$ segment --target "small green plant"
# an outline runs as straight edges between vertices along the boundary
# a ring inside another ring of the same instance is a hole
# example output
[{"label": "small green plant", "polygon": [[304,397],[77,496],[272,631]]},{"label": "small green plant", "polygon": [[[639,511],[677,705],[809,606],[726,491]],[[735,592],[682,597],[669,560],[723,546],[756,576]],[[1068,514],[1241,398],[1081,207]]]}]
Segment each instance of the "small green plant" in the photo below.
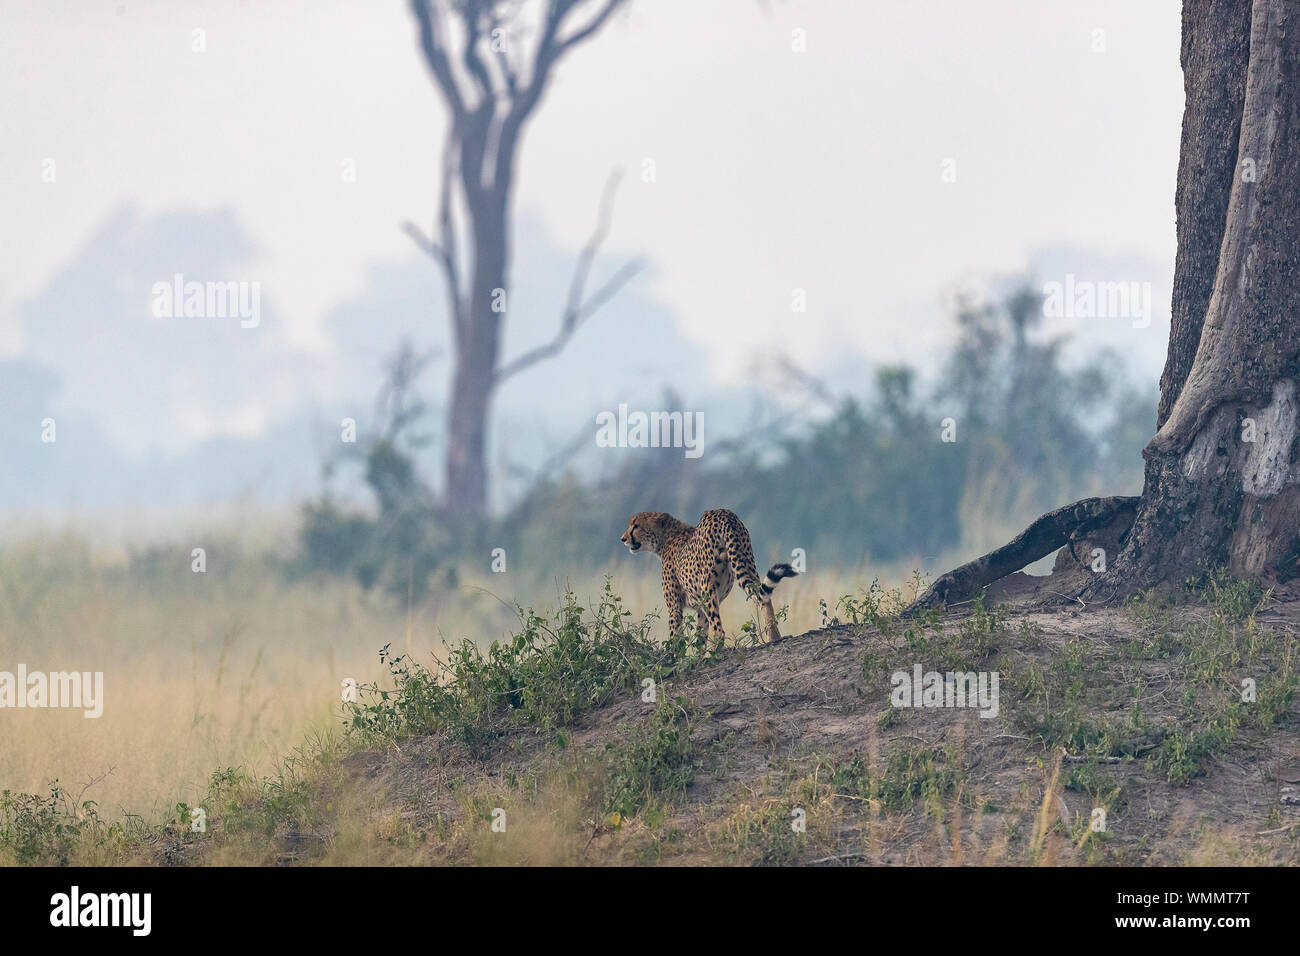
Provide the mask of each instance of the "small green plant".
[{"label": "small green plant", "polygon": [[981,593],[974,599],[973,613],[959,622],[956,635],[943,642],[938,642],[939,662],[944,670],[957,671],[979,670],[982,663],[999,649],[1005,627],[1005,617],[998,608],[986,608],[985,595]]},{"label": "small green plant", "polygon": [[602,816],[617,814],[623,819],[630,818],[682,792],[694,782],[693,751],[691,736],[690,706],[683,697],[661,703],[652,717],[639,727],[625,740],[606,744],[606,774],[601,803]]},{"label": "small green plant", "polygon": [[867,762],[855,753],[846,761],[828,767],[828,782],[836,792],[852,794],[872,802],[889,811],[906,811],[919,799],[928,804],[934,799],[943,797],[953,792],[958,780],[959,762],[955,753],[948,749],[925,747],[898,747],[887,756],[883,767],[874,772]]},{"label": "small green plant", "polygon": [[829,617],[827,603],[823,600],[819,602],[823,626],[835,626],[846,623],[856,627],[868,624],[887,635],[893,632],[894,620],[906,605],[900,588],[885,589],[878,580],[874,579],[869,587],[860,589],[858,593],[841,596],[835,604],[835,616]]},{"label": "small green plant", "polygon": [[136,818],[127,817],[122,821],[110,823],[101,817],[96,801],[83,799],[86,791],[103,777],[91,781],[76,797],[56,781],[51,782],[46,796],[7,790],[0,792],[0,863],[48,865],[68,865],[78,853],[80,863],[116,859],[132,850],[134,838],[139,835]]},{"label": "small green plant", "polygon": [[1191,728],[1176,728],[1164,741],[1154,760],[1155,764],[1166,770],[1168,779],[1175,784],[1184,785],[1193,778],[1205,774],[1207,762],[1231,741],[1236,731],[1236,721],[1211,720],[1201,727]]},{"label": "small green plant", "polygon": [[1187,579],[1184,584],[1187,590],[1202,600],[1230,621],[1242,622],[1268,604],[1273,592],[1263,590],[1257,581],[1233,578],[1223,566],[1213,567],[1202,561],[1199,573]]},{"label": "small green plant", "polygon": [[56,780],[47,796],[13,792],[9,790],[0,791],[0,847],[12,854],[14,861],[20,864],[42,863],[67,864],[72,850],[81,833],[81,824],[63,810],[62,793]]}]

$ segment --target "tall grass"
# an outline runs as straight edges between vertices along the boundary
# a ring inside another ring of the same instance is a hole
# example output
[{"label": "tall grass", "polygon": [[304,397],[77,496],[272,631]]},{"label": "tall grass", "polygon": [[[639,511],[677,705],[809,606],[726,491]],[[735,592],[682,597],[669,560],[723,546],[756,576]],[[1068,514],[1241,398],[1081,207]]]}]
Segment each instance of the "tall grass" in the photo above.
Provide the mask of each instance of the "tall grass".
[{"label": "tall grass", "polygon": [[264,765],[285,753],[309,728],[330,722],[342,677],[364,679],[376,673],[376,638],[405,640],[406,619],[400,611],[369,601],[347,582],[284,584],[269,572],[264,561],[213,548],[205,574],[191,572],[190,548],[159,549],[127,561],[106,559],[80,538],[64,536],[11,545],[0,551],[0,670],[14,671],[21,662],[31,671],[103,671],[105,704],[101,718],[85,718],[78,709],[6,709],[0,713],[0,788],[42,793],[53,780],[76,793],[87,780],[108,774],[88,792],[104,812],[127,812],[155,818],[200,792],[214,766]]},{"label": "tall grass", "polygon": [[[87,793],[106,816],[136,814],[153,822],[170,818],[177,803],[201,797],[215,768],[242,767],[253,773],[269,769],[307,735],[337,726],[343,678],[373,683],[389,676],[377,653],[382,646],[427,666],[464,640],[482,650],[519,629],[514,606],[535,607],[543,616],[562,606],[566,587],[584,601],[598,598],[607,573],[634,619],[653,613],[648,638],[665,640],[658,562],[629,556],[611,566],[571,579],[462,567],[457,588],[438,588],[417,604],[362,590],[351,578],[286,579],[268,542],[234,527],[222,535],[194,535],[144,548],[102,547],[73,532],[24,537],[0,546],[0,670],[103,671],[105,708],[98,720],[61,708],[0,710],[0,789],[44,794],[53,782],[77,794],[90,779],[99,780]],[[788,604],[783,631],[795,634],[821,625],[820,600],[855,591],[881,569],[813,569],[776,591],[777,605]],[[752,604],[733,594],[722,606],[728,633],[735,640],[756,620]],[[206,572],[192,571],[191,543],[206,543]]]}]

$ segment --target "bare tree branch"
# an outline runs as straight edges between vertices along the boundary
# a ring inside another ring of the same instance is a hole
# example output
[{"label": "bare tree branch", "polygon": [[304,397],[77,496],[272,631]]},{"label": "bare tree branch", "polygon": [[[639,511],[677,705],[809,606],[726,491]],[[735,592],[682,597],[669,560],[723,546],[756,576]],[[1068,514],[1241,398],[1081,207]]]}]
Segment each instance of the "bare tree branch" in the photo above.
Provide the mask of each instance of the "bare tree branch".
[{"label": "bare tree branch", "polygon": [[517,91],[511,98],[511,107],[502,122],[499,133],[492,184],[495,189],[511,181],[510,165],[514,160],[518,138],[525,122],[541,98],[554,66],[564,54],[597,31],[626,0],[606,0],[601,9],[588,24],[563,40],[558,37],[565,19],[578,4],[578,0],[551,0],[545,17],[529,83]]},{"label": "bare tree branch", "polygon": [[405,220],[401,227],[404,234],[408,235],[421,251],[431,256],[436,260],[441,261],[443,253],[441,247],[426,235],[411,220]]},{"label": "bare tree branch", "polygon": [[412,12],[417,21],[420,44],[426,65],[430,70],[437,84],[442,90],[450,108],[454,114],[459,115],[465,113],[465,104],[455,78],[446,52],[445,27],[441,10],[434,0],[410,0]]},{"label": "bare tree branch", "polygon": [[605,4],[586,26],[579,29],[559,43],[559,50],[561,54],[584,41],[600,29],[612,14],[623,4],[626,0],[606,0]]},{"label": "bare tree branch", "polygon": [[447,132],[447,139],[444,145],[439,204],[439,226],[445,276],[453,326],[459,341],[463,338],[467,321],[467,311],[462,296],[460,276],[460,259],[453,208],[454,198],[451,187],[457,170],[455,165],[457,128],[454,122]]},{"label": "bare tree branch", "polygon": [[502,188],[511,181],[511,168],[522,128],[532,110],[539,102],[555,58],[554,48],[556,33],[570,0],[553,0],[544,22],[529,83],[517,91],[511,99],[511,106],[502,121],[498,132],[492,183],[493,189]]},{"label": "bare tree branch", "polygon": [[593,261],[608,234],[612,218],[613,203],[622,172],[616,170],[610,174],[602,195],[596,228],[578,257],[559,331],[549,343],[533,349],[499,368],[494,377],[494,386],[536,363],[559,353],[566,345],[578,327],[621,289],[644,265],[638,260],[634,260],[621,267],[602,287],[589,297],[584,297],[587,282]]},{"label": "bare tree branch", "polygon": [[[463,54],[464,65],[478,87],[481,98],[478,105],[481,109],[485,103],[494,103],[496,95],[486,64],[479,53],[478,46],[482,31],[482,23],[487,5],[473,0],[461,8],[461,16],[467,32]],[[487,29],[490,35],[491,26]]]},{"label": "bare tree branch", "polygon": [[774,363],[777,370],[813,396],[832,408],[838,408],[841,401],[824,381],[819,377],[804,369],[792,360],[786,356],[778,356]]},{"label": "bare tree branch", "polygon": [[449,127],[443,151],[438,222],[440,243],[424,235],[414,223],[407,221],[403,223],[402,229],[422,251],[434,258],[441,266],[447,290],[451,321],[458,340],[464,335],[465,311],[461,290],[459,250],[453,213],[452,185],[456,172],[455,158],[458,138],[455,118]]},{"label": "bare tree branch", "polygon": [[[494,50],[498,66],[508,97],[512,99],[518,94],[518,69],[511,61],[509,53],[509,43],[504,43]],[[489,38],[496,29],[505,29],[503,24],[516,19],[513,13],[504,17],[500,16],[493,10],[490,15],[489,30]]]}]

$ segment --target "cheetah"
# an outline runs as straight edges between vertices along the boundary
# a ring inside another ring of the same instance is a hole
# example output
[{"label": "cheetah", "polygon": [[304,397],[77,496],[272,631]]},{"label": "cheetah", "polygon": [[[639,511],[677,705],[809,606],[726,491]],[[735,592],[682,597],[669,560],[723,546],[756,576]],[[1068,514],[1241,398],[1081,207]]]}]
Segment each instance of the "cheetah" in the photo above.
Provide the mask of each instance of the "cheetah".
[{"label": "cheetah", "polygon": [[760,606],[769,641],[780,640],[780,635],[770,595],[781,579],[796,576],[797,572],[787,563],[773,564],[762,583],[758,580],[749,533],[737,515],[725,508],[704,512],[697,526],[690,526],[664,512],[642,512],[633,516],[620,539],[632,553],[648,550],[659,555],[662,561],[662,584],[671,633],[675,635],[681,632],[683,605],[688,602],[696,610],[705,641],[711,635],[721,641],[724,633],[718,606],[737,580],[746,593]]}]

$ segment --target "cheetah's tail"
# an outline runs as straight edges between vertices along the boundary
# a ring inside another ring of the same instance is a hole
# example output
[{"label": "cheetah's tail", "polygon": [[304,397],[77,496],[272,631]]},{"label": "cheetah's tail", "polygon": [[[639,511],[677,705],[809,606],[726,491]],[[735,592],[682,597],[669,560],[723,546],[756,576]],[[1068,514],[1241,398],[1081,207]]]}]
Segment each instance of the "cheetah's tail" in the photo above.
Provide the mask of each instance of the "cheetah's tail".
[{"label": "cheetah's tail", "polygon": [[782,578],[797,576],[797,572],[788,563],[779,563],[773,565],[767,573],[764,582],[759,586],[764,595],[770,595]]}]

